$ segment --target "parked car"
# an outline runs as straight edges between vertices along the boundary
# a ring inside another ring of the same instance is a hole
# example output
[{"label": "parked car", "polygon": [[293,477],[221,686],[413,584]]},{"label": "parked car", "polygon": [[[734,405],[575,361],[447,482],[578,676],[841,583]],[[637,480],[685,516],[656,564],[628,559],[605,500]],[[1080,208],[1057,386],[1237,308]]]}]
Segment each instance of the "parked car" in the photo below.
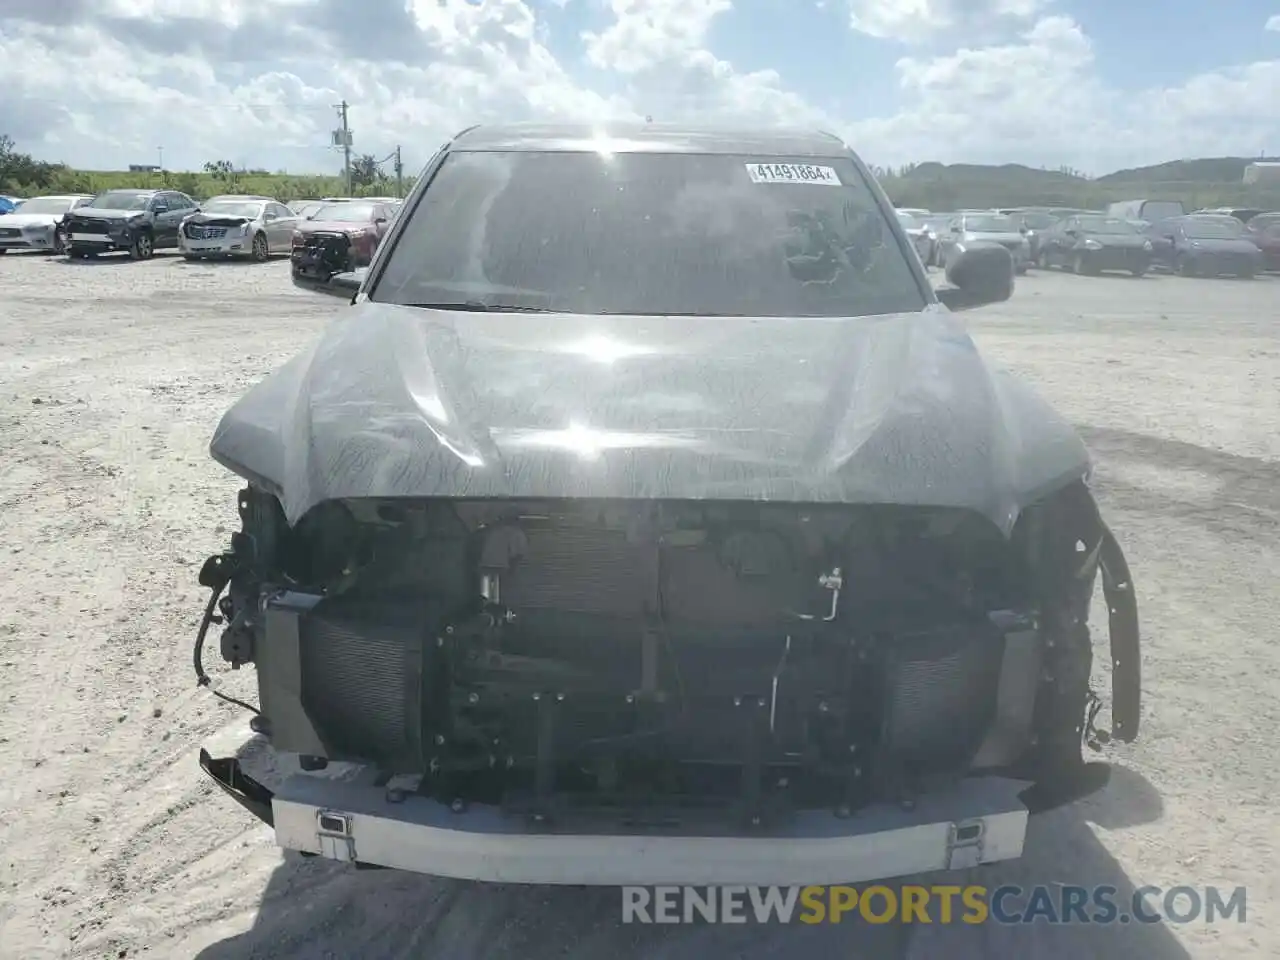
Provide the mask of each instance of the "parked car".
[{"label": "parked car", "polygon": [[1228,213],[1210,212],[1206,211],[1186,215],[1186,219],[1216,222],[1220,224],[1230,232],[1236,235],[1244,236],[1245,225],[1240,219]]},{"label": "parked car", "polygon": [[394,212],[387,204],[358,200],[325,204],[305,219],[296,221],[291,242],[292,272],[298,276],[326,278],[334,272],[353,269],[370,263],[379,244],[394,217]]},{"label": "parked car", "polygon": [[954,212],[935,212],[921,218],[924,223],[940,238],[948,229],[950,223],[958,214]]},{"label": "parked car", "polygon": [[1016,273],[1025,273],[1031,262],[1031,249],[1029,241],[1021,232],[1019,226],[1010,216],[990,211],[979,213],[962,212],[951,220],[945,232],[939,236],[940,247],[939,256],[943,265],[947,265],[953,257],[965,251],[970,244],[987,242],[999,244],[1009,250],[1014,258]]},{"label": "parked car", "polygon": [[205,204],[224,201],[256,201],[277,202],[275,198],[262,195],[250,195],[228,194],[209,197]]},{"label": "parked car", "polygon": [[179,226],[185,218],[198,210],[196,202],[186,194],[169,190],[118,189],[100,193],[87,204],[70,212],[66,218],[67,251],[70,258],[77,259],[113,252],[127,252],[132,259],[149,259],[157,249],[172,249],[178,246]]},{"label": "parked car", "polygon": [[1269,212],[1256,215],[1247,222],[1245,228],[1245,236],[1259,247],[1263,255],[1264,269],[1271,271],[1280,271],[1280,212]]},{"label": "parked car", "polygon": [[0,195],[0,215],[6,215],[11,213],[23,202],[23,198],[4,195]]},{"label": "parked car", "polygon": [[1243,278],[1251,278],[1264,267],[1262,251],[1244,233],[1243,227],[1238,221],[1226,222],[1217,216],[1184,216],[1168,219],[1154,226],[1169,243],[1155,249],[1169,268],[1184,276],[1216,276],[1228,274]]},{"label": "parked car", "polygon": [[288,205],[294,214],[301,219],[306,219],[309,215],[325,205],[325,201],[320,199],[295,200]]},{"label": "parked car", "polygon": [[1255,208],[1227,208],[1207,208],[1195,211],[1193,215],[1210,214],[1217,214],[1229,216],[1243,223],[1247,223],[1255,216],[1265,211]]},{"label": "parked car", "polygon": [[936,233],[921,219],[903,210],[896,210],[897,216],[907,235],[911,240],[918,256],[925,267],[930,267],[935,265],[937,261],[938,238]]},{"label": "parked car", "polygon": [[1030,248],[1030,257],[1033,262],[1037,262],[1043,235],[1062,219],[1062,215],[1047,210],[1037,209],[1012,210],[1008,214],[1018,226],[1020,231],[1027,240]]},{"label": "parked car", "polygon": [[1280,212],[1274,211],[1270,211],[1258,214],[1250,219],[1246,225],[1246,230],[1267,229],[1276,225],[1280,225]]},{"label": "parked car", "polygon": [[988,362],[948,308],[1007,300],[1014,287],[1013,256],[1003,245],[978,241],[952,259],[949,286],[936,293],[870,169],[831,134],[622,125],[471,127],[439,151],[371,266],[331,276],[321,288],[354,300],[306,347],[227,410],[211,439],[211,457],[243,480],[236,500],[242,527],[199,574],[208,595],[198,645],[215,619],[225,626],[217,647],[232,666],[255,665],[258,704],[246,740],[200,754],[200,766],[224,792],[273,827],[277,844],[327,858],[483,881],[585,884],[847,883],[1019,856],[1029,813],[1068,803],[1106,783],[1106,765],[1085,763],[1084,742],[1100,747],[1087,620],[1099,576],[1110,611],[1111,740],[1133,740],[1139,717],[1137,612],[1131,574],[1091,495],[1089,454],[1074,429],[1028,386]]},{"label": "parked car", "polygon": [[1171,200],[1138,199],[1113,202],[1106,210],[1106,215],[1123,219],[1133,219],[1144,220],[1150,223],[1185,215],[1186,211],[1181,201]]},{"label": "parked car", "polygon": [[1174,259],[1173,255],[1172,224],[1166,228],[1166,224],[1181,218],[1169,218],[1169,220],[1163,220],[1152,223],[1140,220],[1127,220],[1140,231],[1152,245],[1152,269],[1172,272]]},{"label": "parked car", "polygon": [[226,258],[247,257],[264,263],[272,254],[289,254],[292,248],[292,236],[299,219],[288,207],[276,201],[262,198],[213,198],[202,205],[201,210],[184,219],[179,232],[179,250],[188,261],[211,257]]},{"label": "parked car", "polygon": [[19,211],[6,215],[0,226],[0,256],[11,249],[37,250],[61,255],[65,250],[64,222],[68,211],[86,205],[92,198],[85,195],[51,195],[32,198],[26,201]]},{"label": "parked car", "polygon": [[1124,270],[1136,277],[1143,276],[1151,266],[1153,245],[1140,228],[1121,218],[1094,215],[1067,217],[1042,235],[1037,262],[1042,268],[1065,267],[1078,274],[1095,274],[1111,270]]}]

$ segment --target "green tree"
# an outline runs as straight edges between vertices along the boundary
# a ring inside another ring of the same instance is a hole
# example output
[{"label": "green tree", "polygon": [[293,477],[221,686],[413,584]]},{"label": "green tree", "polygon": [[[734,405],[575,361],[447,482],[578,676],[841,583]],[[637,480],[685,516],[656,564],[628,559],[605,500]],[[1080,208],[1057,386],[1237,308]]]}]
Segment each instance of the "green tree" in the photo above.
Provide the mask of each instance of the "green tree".
[{"label": "green tree", "polygon": [[351,177],[353,189],[357,188],[370,187],[382,181],[384,176],[378,165],[378,161],[371,155],[366,154],[353,159],[351,167]]},{"label": "green tree", "polygon": [[29,192],[47,189],[55,173],[63,167],[59,164],[54,164],[34,160],[30,155],[17,151],[15,141],[7,135],[0,134],[0,188],[15,191]]},{"label": "green tree", "polygon": [[203,167],[204,171],[218,181],[224,184],[227,191],[234,193],[239,182],[239,173],[232,162],[228,160],[217,160],[204,163]]},{"label": "green tree", "polygon": [[188,195],[194,197],[198,195],[200,191],[200,180],[196,173],[190,172],[181,172],[173,176],[173,188],[180,192]]}]

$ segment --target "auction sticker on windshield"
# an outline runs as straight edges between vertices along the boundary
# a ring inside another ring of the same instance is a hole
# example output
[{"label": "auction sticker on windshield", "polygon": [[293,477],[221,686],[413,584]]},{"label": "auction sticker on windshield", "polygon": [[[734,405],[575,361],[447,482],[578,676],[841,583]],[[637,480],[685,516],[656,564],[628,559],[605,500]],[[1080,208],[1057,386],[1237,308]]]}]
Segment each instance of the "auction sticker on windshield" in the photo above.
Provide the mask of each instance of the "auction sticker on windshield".
[{"label": "auction sticker on windshield", "polygon": [[746,166],[753,183],[790,183],[840,186],[841,182],[833,167],[799,163],[748,163]]}]

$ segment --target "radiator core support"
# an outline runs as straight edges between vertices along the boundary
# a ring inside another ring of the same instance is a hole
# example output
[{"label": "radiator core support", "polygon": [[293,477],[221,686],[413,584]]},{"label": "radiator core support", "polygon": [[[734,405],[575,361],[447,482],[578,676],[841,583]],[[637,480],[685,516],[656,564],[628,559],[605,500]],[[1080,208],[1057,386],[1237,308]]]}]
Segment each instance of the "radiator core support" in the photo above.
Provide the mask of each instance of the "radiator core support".
[{"label": "radiator core support", "polygon": [[447,803],[489,802],[548,822],[567,807],[650,808],[717,805],[747,827],[769,824],[794,808],[856,809],[877,799],[916,796],[982,768],[994,772],[1014,765],[1031,741],[1032,704],[1011,696],[1039,667],[1039,635],[1024,617],[1008,613],[861,635],[821,619],[789,629],[648,624],[543,610],[506,618],[492,605],[454,622],[427,603],[377,603],[284,591],[266,599],[255,642],[261,709],[275,749],[329,761],[371,764],[391,775],[422,775],[422,791]]}]

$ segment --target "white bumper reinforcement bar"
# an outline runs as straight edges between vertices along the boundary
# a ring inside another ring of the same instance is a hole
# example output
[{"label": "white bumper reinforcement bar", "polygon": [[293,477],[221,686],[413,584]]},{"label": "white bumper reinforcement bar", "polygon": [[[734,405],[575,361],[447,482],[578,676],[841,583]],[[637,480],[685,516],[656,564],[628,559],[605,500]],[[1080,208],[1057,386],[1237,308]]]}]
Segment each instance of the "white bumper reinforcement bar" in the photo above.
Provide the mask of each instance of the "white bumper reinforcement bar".
[{"label": "white bumper reinforcement bar", "polygon": [[452,878],[507,883],[595,885],[790,885],[864,882],[938,870],[965,868],[1021,856],[1029,812],[1016,796],[1027,784],[1000,778],[968,779],[951,791],[923,797],[911,811],[889,806],[868,808],[844,819],[824,811],[803,812],[784,828],[753,836],[698,835],[697,829],[598,834],[532,831],[522,818],[504,817],[497,808],[476,805],[457,813],[442,803],[384,786],[296,774],[285,779],[271,801],[275,833],[281,847],[329,858]]}]

